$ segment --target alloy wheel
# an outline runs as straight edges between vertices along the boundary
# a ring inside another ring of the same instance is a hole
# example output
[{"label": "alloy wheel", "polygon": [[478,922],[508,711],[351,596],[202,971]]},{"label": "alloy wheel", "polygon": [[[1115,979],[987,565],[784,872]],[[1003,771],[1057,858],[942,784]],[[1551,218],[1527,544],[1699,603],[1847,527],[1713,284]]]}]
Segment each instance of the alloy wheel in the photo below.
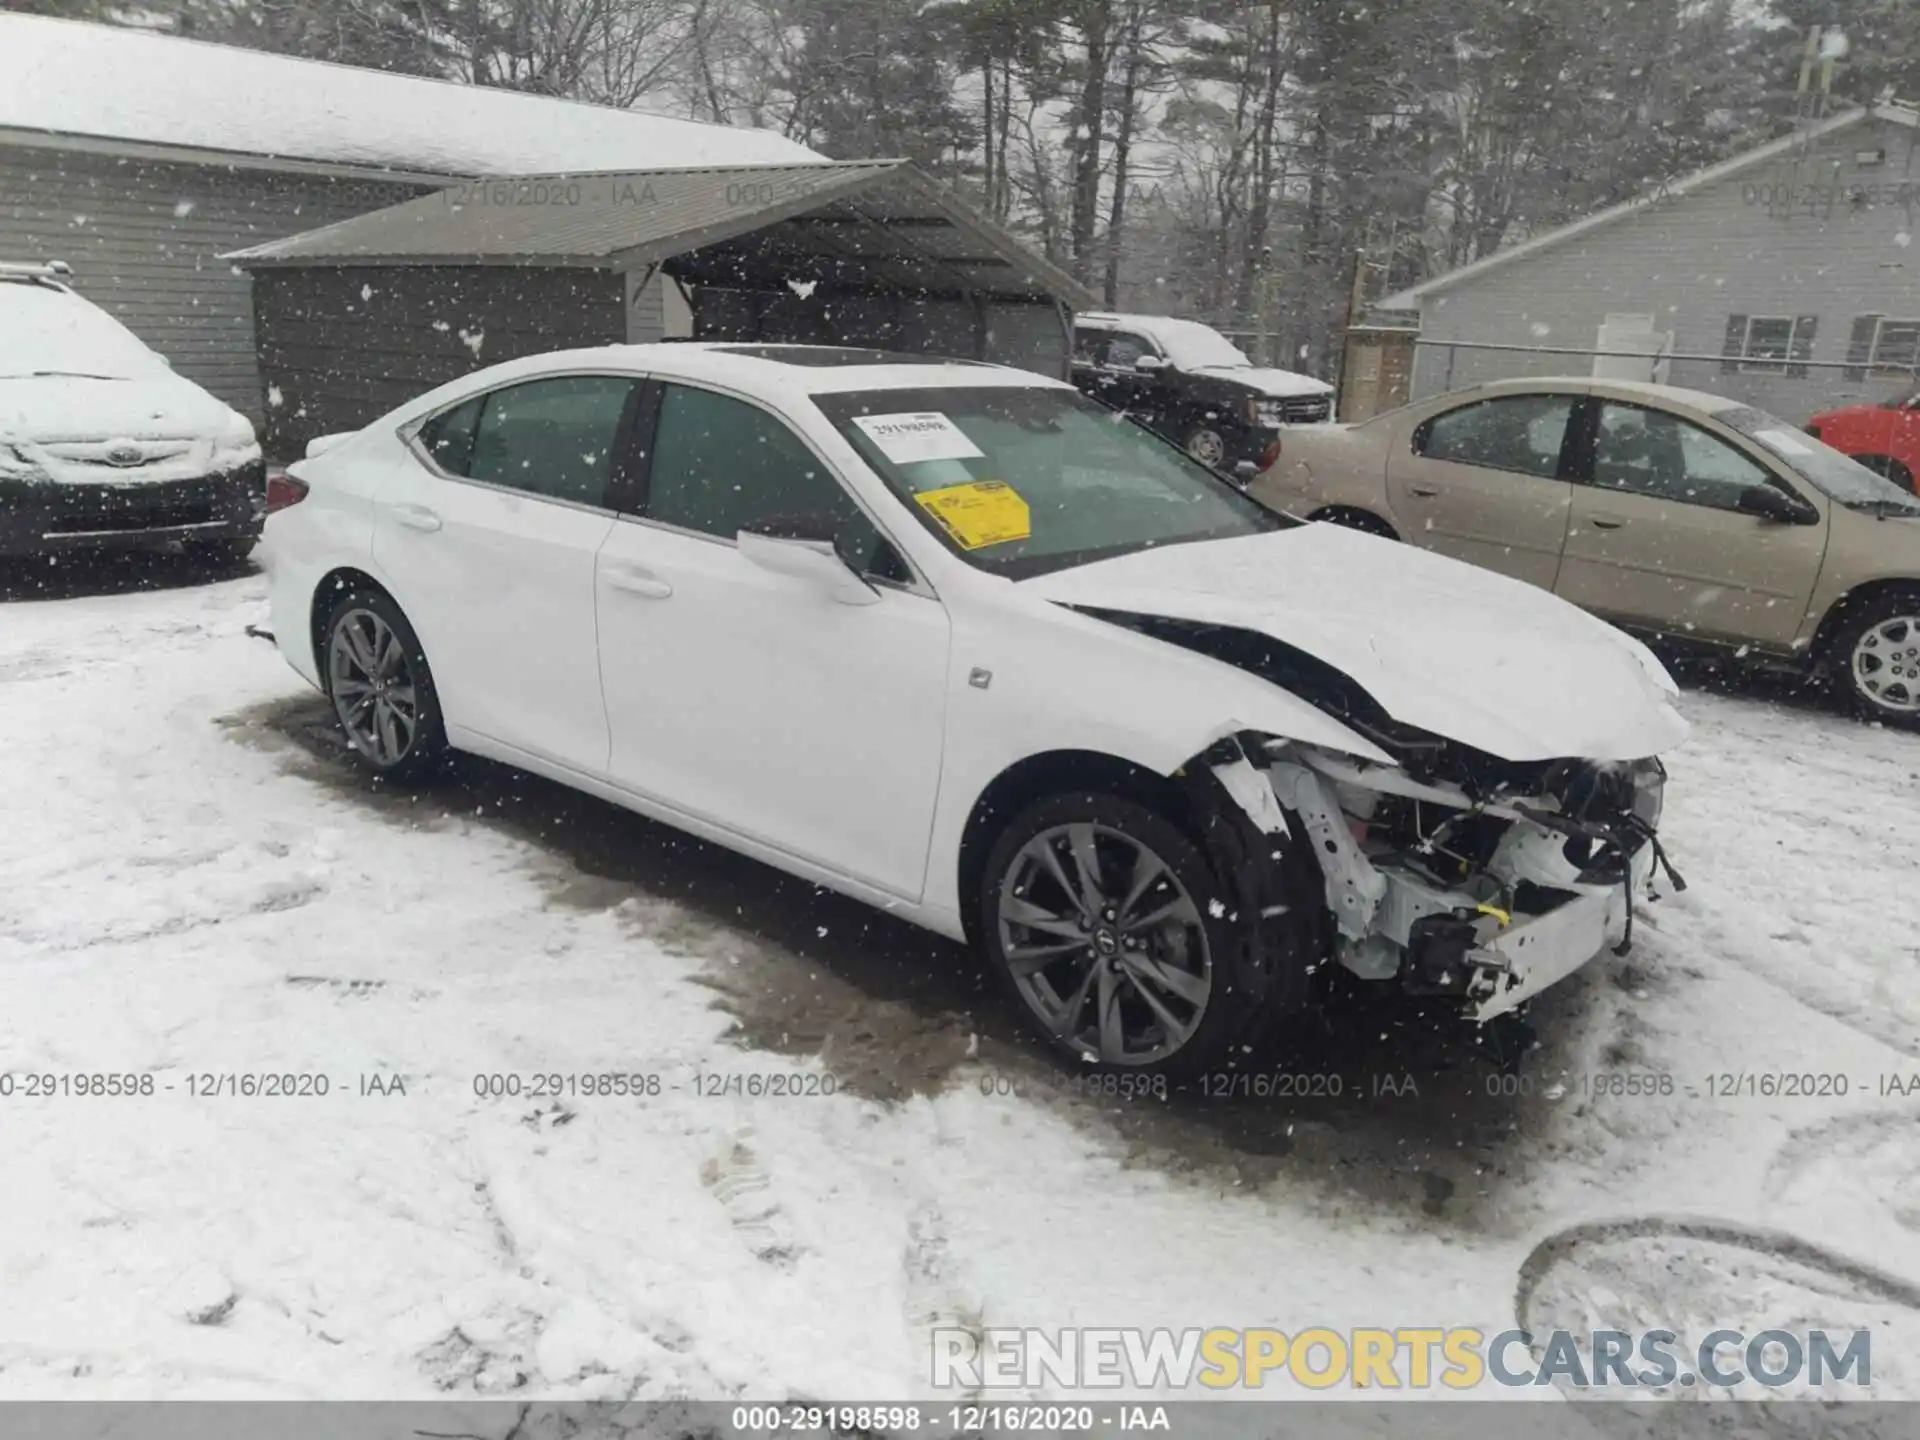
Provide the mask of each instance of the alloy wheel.
[{"label": "alloy wheel", "polygon": [[1112,1065],[1143,1065],[1164,1059],[1183,1048],[1200,1026],[1212,997],[1213,971],[1205,924],[1194,898],[1162,857],[1134,837],[1095,822],[1074,822],[1043,829],[1018,850],[1003,876],[997,900],[1000,948],[1017,990],[1039,1020],[1059,1039],[1089,1059]]},{"label": "alloy wheel", "polygon": [[1193,432],[1188,441],[1187,450],[1191,457],[1212,468],[1218,469],[1223,466],[1226,456],[1225,442],[1218,432],[1210,428],[1203,427]]},{"label": "alloy wheel", "polygon": [[1920,714],[1920,615],[1888,617],[1868,627],[1855,642],[1850,664],[1853,681],[1858,691],[1880,708],[1906,715]]},{"label": "alloy wheel", "polygon": [[398,766],[413,749],[420,727],[418,692],[403,642],[390,624],[370,609],[354,608],[337,617],[329,644],[329,686],[337,714],[353,745],[382,767]]}]

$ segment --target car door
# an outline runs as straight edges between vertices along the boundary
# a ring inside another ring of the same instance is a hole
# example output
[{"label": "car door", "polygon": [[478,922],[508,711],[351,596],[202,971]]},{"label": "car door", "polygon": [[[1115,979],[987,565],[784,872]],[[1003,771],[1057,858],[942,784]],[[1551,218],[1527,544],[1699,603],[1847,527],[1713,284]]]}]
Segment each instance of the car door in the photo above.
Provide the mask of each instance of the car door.
[{"label": "car door", "polygon": [[1558,573],[1573,492],[1566,478],[1567,442],[1579,394],[1571,390],[1498,395],[1461,404],[1430,415],[1413,428],[1408,445],[1392,447],[1387,474],[1389,497],[1407,539],[1426,548],[1551,589]]},{"label": "car door", "polygon": [[595,556],[614,524],[608,493],[623,423],[631,424],[640,383],[632,375],[572,374],[535,379],[492,390],[432,416],[409,438],[412,459],[382,491],[377,504],[373,556],[420,635],[449,725],[592,774],[604,773],[609,745],[595,638]]},{"label": "car door", "polygon": [[1165,360],[1163,353],[1148,336],[1134,331],[1113,330],[1108,332],[1100,366],[1099,397],[1109,404],[1134,412],[1137,417],[1150,424],[1159,424],[1167,408],[1166,384],[1160,372],[1140,369],[1137,362],[1145,356]]},{"label": "car door", "polygon": [[[646,456],[640,490],[600,551],[597,589],[602,683],[612,730],[611,777],[622,787],[892,894],[915,900],[921,894],[944,741],[949,616],[824,461],[778,415],[737,395],[672,382],[653,388],[641,430]],[[744,527],[794,519],[830,527],[856,570],[872,576],[876,603],[847,604],[807,577],[769,572],[743,554],[735,539]]]},{"label": "car door", "polygon": [[1818,524],[1795,524],[1740,512],[1739,494],[1757,485],[1771,485],[1808,499],[1749,447],[1668,410],[1612,398],[1595,398],[1588,423],[1592,428],[1591,453],[1576,491],[1557,593],[1576,604],[1615,619],[1677,635],[1785,647],[1800,627],[1824,554],[1827,532],[1824,515]]}]

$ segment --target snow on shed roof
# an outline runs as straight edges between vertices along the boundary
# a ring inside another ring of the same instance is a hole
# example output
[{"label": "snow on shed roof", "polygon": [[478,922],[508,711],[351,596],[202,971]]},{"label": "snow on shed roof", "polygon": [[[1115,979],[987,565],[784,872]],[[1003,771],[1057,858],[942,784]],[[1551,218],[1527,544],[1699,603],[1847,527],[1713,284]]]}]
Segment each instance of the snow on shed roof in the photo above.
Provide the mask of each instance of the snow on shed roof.
[{"label": "snow on shed roof", "polygon": [[292,57],[125,28],[0,12],[0,143],[23,132],[331,166],[453,176],[488,176],[576,171],[802,163],[823,157],[773,132],[726,126]]},{"label": "snow on shed roof", "polygon": [[1590,214],[1373,302],[1370,309],[1392,311],[1417,309],[1422,298],[1481,276],[1490,271],[1719,182],[1808,144],[1812,140],[1853,127],[1870,118],[1920,129],[1920,112],[1905,104],[1885,103],[1866,108],[1850,109],[1810,127],[1799,130],[1668,183],[1648,194]]}]

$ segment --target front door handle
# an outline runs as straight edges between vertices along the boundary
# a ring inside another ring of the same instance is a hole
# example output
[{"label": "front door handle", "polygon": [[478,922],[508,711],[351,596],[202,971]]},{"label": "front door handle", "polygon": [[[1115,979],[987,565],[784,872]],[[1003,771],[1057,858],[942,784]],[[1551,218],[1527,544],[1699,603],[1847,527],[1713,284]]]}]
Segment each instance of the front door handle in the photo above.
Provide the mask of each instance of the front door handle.
[{"label": "front door handle", "polygon": [[1624,521],[1608,517],[1595,516],[1590,518],[1590,522],[1594,528],[1604,530],[1616,530],[1623,527]]},{"label": "front door handle", "polygon": [[405,503],[394,505],[391,510],[397,522],[410,528],[425,532],[433,532],[442,529],[442,521],[434,511],[423,505]]},{"label": "front door handle", "polygon": [[611,588],[645,598],[666,598],[672,595],[674,589],[670,583],[644,571],[624,568],[605,570],[604,575],[606,584]]},{"label": "front door handle", "polygon": [[1422,498],[1432,498],[1438,495],[1439,491],[1436,487],[1413,485],[1409,485],[1411,495]]}]

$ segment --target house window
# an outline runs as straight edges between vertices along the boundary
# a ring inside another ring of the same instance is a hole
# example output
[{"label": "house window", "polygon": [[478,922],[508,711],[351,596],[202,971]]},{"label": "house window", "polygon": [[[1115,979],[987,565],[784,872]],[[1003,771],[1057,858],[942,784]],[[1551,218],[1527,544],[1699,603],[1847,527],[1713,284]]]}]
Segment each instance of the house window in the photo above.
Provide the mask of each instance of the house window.
[{"label": "house window", "polygon": [[[1727,354],[1738,360],[1740,370],[1777,370],[1787,369],[1791,362],[1803,362],[1811,357],[1816,317],[1734,316],[1729,325]],[[1805,374],[1804,366],[1797,366],[1792,373]]]},{"label": "house window", "polygon": [[1875,371],[1909,373],[1920,370],[1920,319],[1901,319],[1881,318],[1877,320],[1869,356],[1869,364]]}]

